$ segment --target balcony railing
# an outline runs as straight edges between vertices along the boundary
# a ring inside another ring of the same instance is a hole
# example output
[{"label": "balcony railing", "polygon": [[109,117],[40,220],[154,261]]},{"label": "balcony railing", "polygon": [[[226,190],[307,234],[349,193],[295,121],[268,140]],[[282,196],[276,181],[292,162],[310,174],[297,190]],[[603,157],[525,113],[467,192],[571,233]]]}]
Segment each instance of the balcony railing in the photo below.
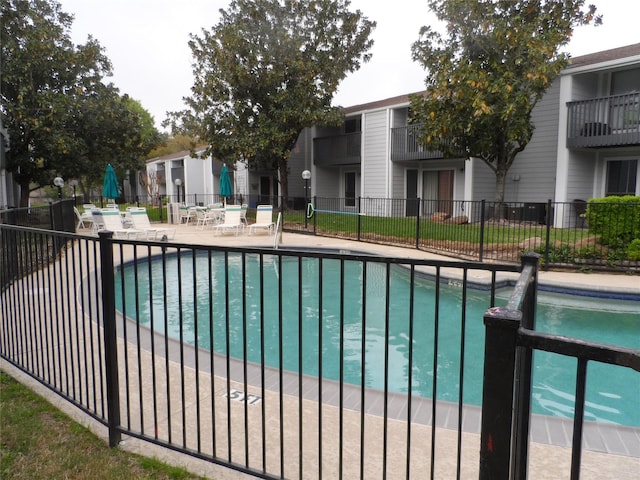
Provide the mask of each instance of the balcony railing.
[{"label": "balcony railing", "polygon": [[590,148],[640,145],[640,92],[572,102],[567,102],[568,112],[568,123],[567,144],[568,148]]},{"label": "balcony railing", "polygon": [[314,140],[314,164],[317,166],[328,166],[345,165],[360,164],[361,160],[361,132],[316,138]]},{"label": "balcony railing", "polygon": [[429,151],[419,140],[421,124],[391,128],[391,161],[418,160],[440,159],[445,158],[441,151]]}]

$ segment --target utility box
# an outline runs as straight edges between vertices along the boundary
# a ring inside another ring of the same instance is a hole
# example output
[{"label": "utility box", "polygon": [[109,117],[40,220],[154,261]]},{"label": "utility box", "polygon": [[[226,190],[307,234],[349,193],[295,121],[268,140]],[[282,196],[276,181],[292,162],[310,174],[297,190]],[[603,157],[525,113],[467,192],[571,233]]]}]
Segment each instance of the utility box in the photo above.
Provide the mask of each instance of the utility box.
[{"label": "utility box", "polygon": [[524,220],[541,224],[545,224],[546,218],[546,203],[524,203]]}]

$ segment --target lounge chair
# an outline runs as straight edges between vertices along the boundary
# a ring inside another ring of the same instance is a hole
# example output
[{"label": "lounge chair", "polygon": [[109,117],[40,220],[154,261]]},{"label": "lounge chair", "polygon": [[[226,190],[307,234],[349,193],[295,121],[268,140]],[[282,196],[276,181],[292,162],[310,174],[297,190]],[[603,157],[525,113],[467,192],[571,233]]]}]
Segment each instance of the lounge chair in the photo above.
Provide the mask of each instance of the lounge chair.
[{"label": "lounge chair", "polygon": [[273,213],[273,207],[270,205],[257,205],[256,222],[253,224],[249,225],[249,234],[254,233],[256,229],[267,229],[268,233],[272,234],[274,230]]},{"label": "lounge chair", "polygon": [[146,233],[148,239],[157,239],[158,235],[167,235],[168,238],[174,238],[176,229],[169,227],[163,227],[152,225],[150,222],[145,208],[140,207],[138,208],[133,208],[129,209],[129,213],[133,225],[136,230]]},{"label": "lounge chair", "polygon": [[93,213],[96,217],[101,216],[104,226],[103,230],[113,231],[115,238],[131,238],[129,237],[137,238],[138,234],[145,233],[140,230],[129,228],[123,228],[122,217],[120,211],[112,208],[106,208],[99,211],[94,211]]},{"label": "lounge chair", "polygon": [[93,209],[91,212],[93,221],[92,230],[95,233],[106,229],[103,216],[101,210],[97,209]]},{"label": "lounge chair", "polygon": [[224,215],[224,222],[213,226],[214,230],[218,232],[222,232],[228,230],[235,230],[235,234],[238,236],[239,230],[242,226],[241,221],[241,206],[232,205],[225,208]]},{"label": "lounge chair", "polygon": [[76,229],[84,228],[93,227],[93,216],[91,211],[80,213],[76,207],[73,207],[76,217],[78,221]]}]

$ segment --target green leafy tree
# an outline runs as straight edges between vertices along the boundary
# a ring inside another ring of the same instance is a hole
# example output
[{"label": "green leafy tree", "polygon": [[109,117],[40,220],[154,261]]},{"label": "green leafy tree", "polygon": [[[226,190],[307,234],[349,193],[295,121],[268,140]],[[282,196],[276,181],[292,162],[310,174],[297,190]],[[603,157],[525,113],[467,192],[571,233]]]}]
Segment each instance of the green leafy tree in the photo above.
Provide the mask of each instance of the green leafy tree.
[{"label": "green leafy tree", "polygon": [[518,153],[525,149],[533,134],[534,127],[531,121],[532,110],[553,81],[568,62],[568,55],[559,50],[568,43],[576,26],[601,22],[601,18],[595,16],[596,6],[585,7],[585,0],[432,0],[427,3],[447,28],[443,35],[428,26],[422,28],[419,40],[412,45],[412,57],[427,70],[426,95],[416,95],[411,98],[412,122],[421,125],[421,141],[431,150],[439,150],[449,157],[476,157],[484,161],[496,176],[496,202],[503,202],[506,176]]},{"label": "green leafy tree", "polygon": [[149,159],[183,151],[194,151],[196,147],[204,143],[195,138],[184,135],[176,135],[174,136],[165,136],[164,141],[161,143],[149,153]]},{"label": "green leafy tree", "polygon": [[61,10],[60,4],[53,0],[1,0],[0,46],[1,58],[0,82],[2,123],[9,133],[10,149],[7,153],[7,166],[20,186],[21,194],[20,205],[27,206],[30,191],[50,184],[55,175],[80,179],[83,190],[96,184],[109,161],[122,172],[141,163],[144,156],[153,146],[153,133],[148,134],[145,141],[145,120],[139,105],[135,106],[127,96],[121,97],[116,87],[103,84],[103,78],[111,74],[111,65],[98,42],[90,36],[84,45],[73,45],[69,35],[73,17]]},{"label": "green leafy tree", "polygon": [[251,167],[270,169],[281,184],[281,194],[287,196],[288,157],[303,128],[318,124],[340,124],[342,112],[330,104],[341,80],[370,58],[369,51],[373,43],[369,36],[375,25],[358,11],[350,12],[350,0],[233,0],[227,10],[221,10],[221,21],[210,31],[203,30],[200,37],[192,35],[189,43],[194,59],[193,65],[195,78],[191,97],[184,99],[189,110],[171,113],[170,121],[175,133],[185,133],[206,141],[210,146],[206,154],[231,161],[246,160]]}]

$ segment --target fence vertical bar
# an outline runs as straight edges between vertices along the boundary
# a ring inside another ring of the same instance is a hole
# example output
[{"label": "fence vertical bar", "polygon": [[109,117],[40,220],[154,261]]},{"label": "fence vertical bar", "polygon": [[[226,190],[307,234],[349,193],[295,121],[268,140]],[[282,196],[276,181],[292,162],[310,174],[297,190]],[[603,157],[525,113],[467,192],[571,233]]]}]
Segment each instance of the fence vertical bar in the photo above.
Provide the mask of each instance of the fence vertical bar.
[{"label": "fence vertical bar", "polygon": [[115,307],[115,281],[112,232],[103,230],[99,234],[100,242],[100,263],[102,290],[102,305],[104,336],[105,366],[107,397],[108,434],[110,447],[116,447],[121,440],[120,425],[120,408],[117,350],[117,341]]},{"label": "fence vertical bar", "polygon": [[418,197],[417,200],[416,226],[416,235],[415,240],[416,238],[415,248],[419,250],[420,244],[420,228],[421,208],[422,202],[420,197]]},{"label": "fence vertical bar", "polygon": [[479,261],[482,262],[483,260],[484,234],[485,222],[485,202],[484,198],[481,202],[480,222],[479,255]]},{"label": "fence vertical bar", "polygon": [[550,241],[551,217],[552,200],[548,199],[546,210],[545,220],[546,226],[546,239],[545,243],[546,245],[545,252],[545,256],[544,269],[547,270],[549,265]]},{"label": "fence vertical bar", "polygon": [[357,218],[357,240],[360,241],[361,239],[361,198],[360,196],[358,197],[357,210],[358,213]]},{"label": "fence vertical bar", "polygon": [[515,369],[517,331],[520,325],[521,311],[500,307],[493,307],[488,309],[484,316],[484,322],[486,327],[481,429],[480,464],[479,480],[508,479],[510,471],[512,420],[513,386]]}]

